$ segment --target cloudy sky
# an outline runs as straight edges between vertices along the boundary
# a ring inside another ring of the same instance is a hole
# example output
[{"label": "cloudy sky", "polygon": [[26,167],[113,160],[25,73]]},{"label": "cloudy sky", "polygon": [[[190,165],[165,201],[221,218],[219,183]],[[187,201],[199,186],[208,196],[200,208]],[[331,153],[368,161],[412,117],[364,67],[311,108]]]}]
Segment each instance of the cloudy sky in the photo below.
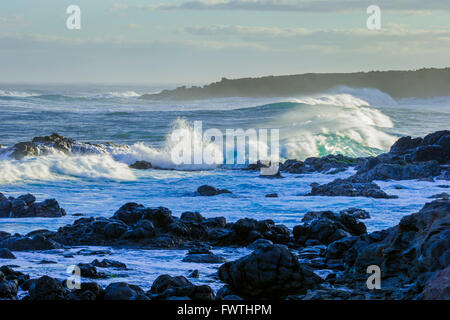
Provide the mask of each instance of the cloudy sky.
[{"label": "cloudy sky", "polygon": [[[16,0],[0,2],[0,82],[42,82],[157,83],[177,83],[198,84],[217,80],[222,77],[235,78],[239,77],[317,72],[342,72],[450,66],[450,1],[422,0],[166,0]],[[66,8],[73,3],[81,8],[81,30],[66,29]],[[369,5],[378,5],[381,9],[381,30],[368,30],[366,26],[368,15],[366,10]]]}]

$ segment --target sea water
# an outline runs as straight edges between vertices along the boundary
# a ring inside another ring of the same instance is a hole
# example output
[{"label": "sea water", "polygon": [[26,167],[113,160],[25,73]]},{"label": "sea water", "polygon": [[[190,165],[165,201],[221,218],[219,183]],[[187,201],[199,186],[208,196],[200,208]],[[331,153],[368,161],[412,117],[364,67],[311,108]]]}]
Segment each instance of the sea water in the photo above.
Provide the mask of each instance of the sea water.
[{"label": "sea water", "polygon": [[[259,172],[241,171],[237,167],[205,166],[183,167],[171,163],[171,145],[168,140],[170,133],[177,129],[192,130],[193,121],[202,121],[204,128],[230,129],[273,128],[280,130],[280,156],[285,159],[294,158],[302,160],[308,157],[339,153],[350,156],[369,156],[385,152],[401,135],[422,136],[437,130],[449,129],[450,97],[437,97],[430,99],[395,99],[375,89],[336,88],[318,95],[277,98],[229,98],[195,101],[152,101],[139,99],[140,94],[158,91],[163,86],[46,86],[2,85],[0,89],[0,142],[5,148],[37,136],[49,135],[56,132],[79,141],[97,143],[113,142],[130,146],[126,151],[119,148],[106,154],[76,155],[69,156],[56,152],[49,155],[15,160],[5,154],[0,155],[0,192],[9,197],[31,192],[39,201],[54,197],[69,214],[61,218],[0,219],[0,231],[23,234],[38,229],[54,230],[77,219],[74,215],[111,217],[118,208],[127,202],[136,202],[151,207],[166,206],[177,216],[186,211],[197,211],[206,217],[224,216],[230,222],[246,217],[258,219],[271,219],[291,228],[299,223],[305,213],[312,210],[331,210],[336,212],[352,207],[368,210],[372,218],[364,221],[371,232],[396,225],[403,216],[418,211],[429,199],[431,195],[445,191],[440,185],[448,185],[447,181],[399,181],[377,182],[387,194],[397,195],[399,199],[376,199],[360,197],[307,197],[312,182],[324,183],[354,174],[353,168],[337,174],[283,174],[285,179],[266,179],[259,177]],[[80,247],[54,252],[15,252],[17,269],[35,276],[46,274],[63,278],[68,265],[104,257],[126,263],[131,271],[104,271],[114,274],[102,284],[114,281],[128,281],[148,289],[158,274],[187,275],[192,269],[200,269],[201,277],[195,282],[211,284],[215,290],[221,285],[211,274],[220,266],[180,262],[187,252],[182,250],[130,250],[109,248],[110,254],[103,256],[87,256],[76,254]],[[233,193],[198,199],[195,190],[203,183],[227,189]],[[215,248],[214,252],[231,260],[248,253],[249,249]],[[167,170],[133,170],[128,165],[142,159]],[[265,198],[267,193],[277,193],[279,198]],[[57,264],[40,264],[40,260],[52,260]],[[11,260],[0,260],[0,264],[10,264]]]}]

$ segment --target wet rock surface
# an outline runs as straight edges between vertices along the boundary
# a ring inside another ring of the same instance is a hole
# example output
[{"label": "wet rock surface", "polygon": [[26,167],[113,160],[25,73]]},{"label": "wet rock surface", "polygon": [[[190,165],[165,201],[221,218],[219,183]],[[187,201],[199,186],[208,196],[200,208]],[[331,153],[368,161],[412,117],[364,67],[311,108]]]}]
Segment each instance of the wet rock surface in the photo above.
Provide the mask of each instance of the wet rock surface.
[{"label": "wet rock surface", "polygon": [[311,192],[305,196],[337,196],[360,197],[365,197],[389,199],[394,199],[398,196],[389,195],[384,192],[378,185],[372,182],[363,182],[357,179],[350,178],[348,179],[337,179],[329,183],[321,185],[313,184]]},{"label": "wet rock surface", "polygon": [[291,253],[287,247],[283,245],[273,245],[258,249],[248,256],[242,258],[232,262],[228,262],[221,266],[218,273],[220,279],[229,285],[234,292],[245,298],[281,298],[293,293],[301,293],[305,292],[309,289],[317,287],[323,280],[315,274],[307,267],[299,263],[297,257]]},{"label": "wet rock surface", "polygon": [[15,198],[11,197],[7,198],[0,192],[0,218],[19,218],[40,217],[47,218],[61,217],[66,215],[66,211],[60,207],[58,202],[54,199],[48,199],[41,202],[36,202],[36,197],[30,194],[26,194]]}]

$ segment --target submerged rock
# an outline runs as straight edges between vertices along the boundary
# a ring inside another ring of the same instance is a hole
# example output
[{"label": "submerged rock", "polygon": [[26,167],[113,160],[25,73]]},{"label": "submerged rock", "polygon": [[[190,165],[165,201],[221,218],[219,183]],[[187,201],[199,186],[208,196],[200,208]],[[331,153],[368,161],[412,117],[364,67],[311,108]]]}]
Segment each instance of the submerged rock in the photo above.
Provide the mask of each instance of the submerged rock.
[{"label": "submerged rock", "polygon": [[231,193],[229,190],[225,189],[218,189],[214,187],[207,185],[202,185],[197,189],[197,193],[201,196],[213,196],[221,194]]}]

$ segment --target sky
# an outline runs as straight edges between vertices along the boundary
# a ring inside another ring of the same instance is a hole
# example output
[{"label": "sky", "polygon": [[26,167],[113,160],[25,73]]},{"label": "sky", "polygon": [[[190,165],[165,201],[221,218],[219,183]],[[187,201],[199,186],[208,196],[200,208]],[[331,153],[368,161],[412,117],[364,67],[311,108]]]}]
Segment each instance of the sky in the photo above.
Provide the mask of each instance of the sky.
[{"label": "sky", "polygon": [[[0,83],[82,83],[203,84],[218,80],[222,77],[233,78],[294,74],[314,72],[346,72],[380,70],[400,70],[450,66],[450,1],[421,0],[161,0],[16,0],[0,2]],[[81,30],[70,30],[65,26],[69,15],[65,11],[70,4],[81,8]],[[377,5],[381,11],[381,29],[369,30],[365,24],[370,15],[366,10],[369,5]]]}]

